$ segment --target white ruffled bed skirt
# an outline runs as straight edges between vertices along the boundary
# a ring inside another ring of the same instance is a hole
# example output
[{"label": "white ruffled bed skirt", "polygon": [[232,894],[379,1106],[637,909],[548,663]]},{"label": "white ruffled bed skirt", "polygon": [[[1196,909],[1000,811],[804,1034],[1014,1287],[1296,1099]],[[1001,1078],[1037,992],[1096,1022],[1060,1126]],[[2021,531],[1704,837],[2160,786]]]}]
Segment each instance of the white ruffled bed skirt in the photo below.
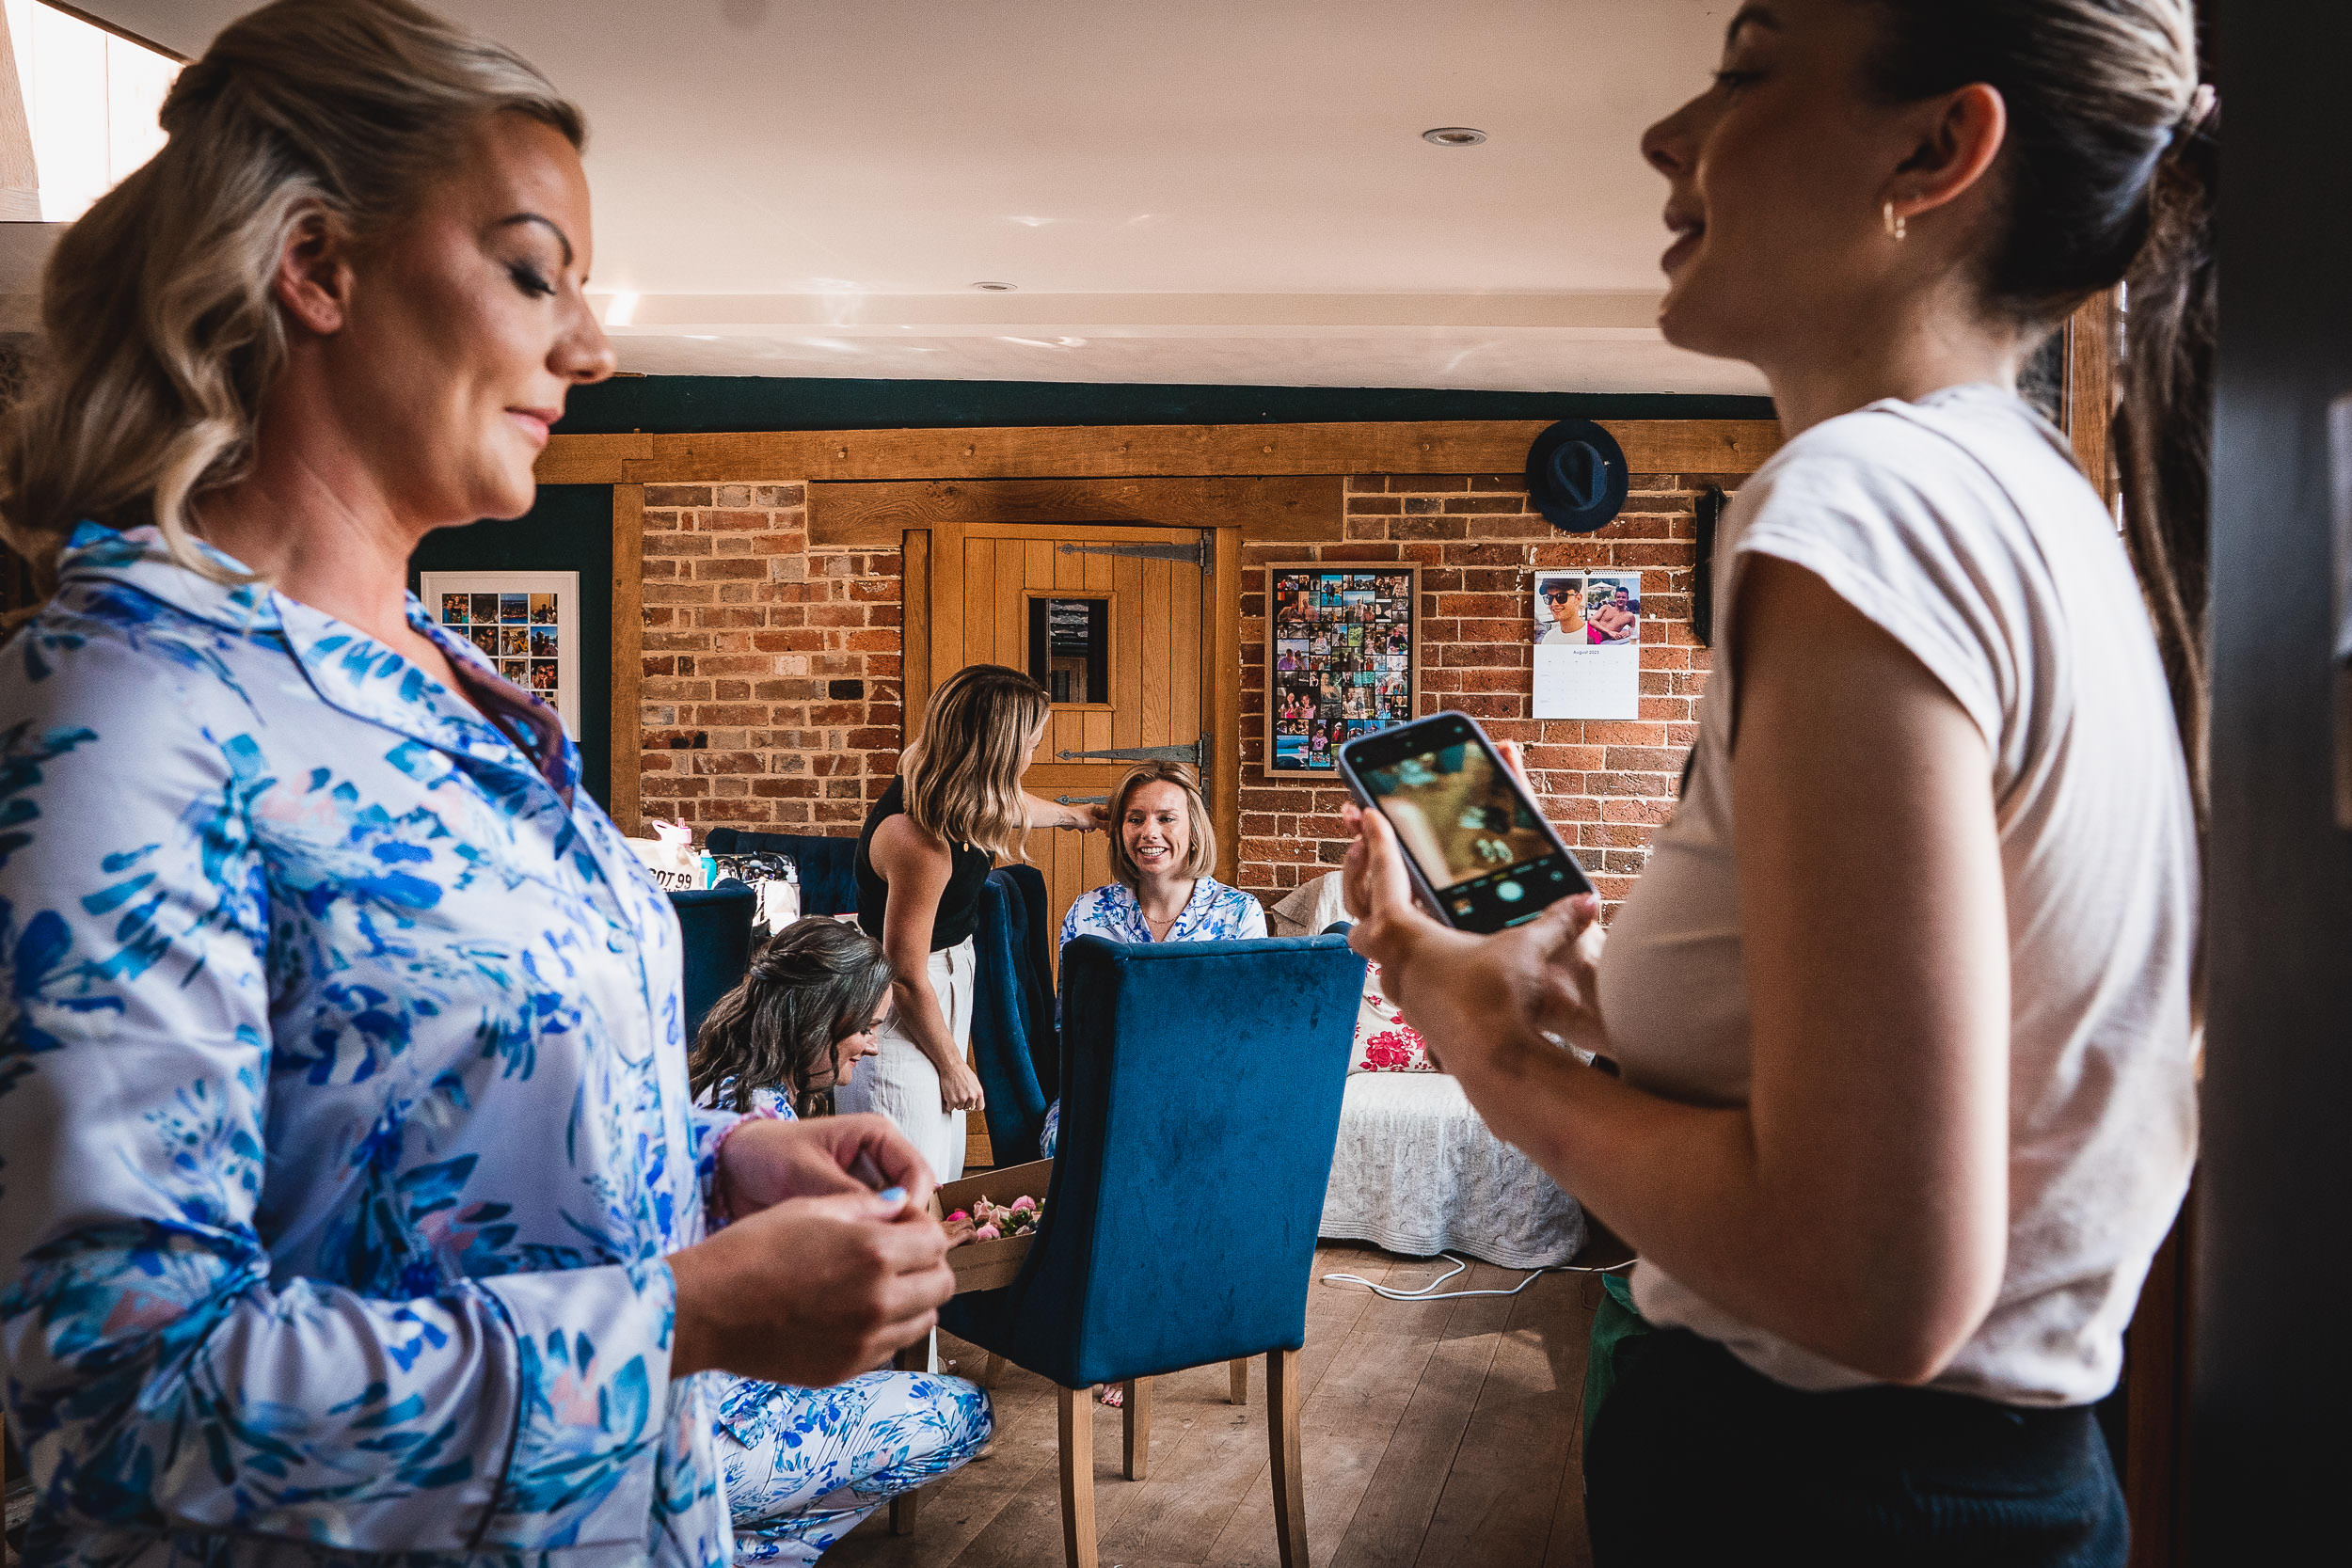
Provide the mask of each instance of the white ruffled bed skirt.
[{"label": "white ruffled bed skirt", "polygon": [[1320,1227],[1324,1238],[1368,1241],[1397,1254],[1427,1257],[1449,1249],[1502,1267],[1530,1269],[1567,1262],[1582,1246],[1587,1229],[1581,1206],[1528,1158],[1489,1132],[1452,1076],[1438,1073],[1359,1072],[1347,1081],[1333,1167]]}]

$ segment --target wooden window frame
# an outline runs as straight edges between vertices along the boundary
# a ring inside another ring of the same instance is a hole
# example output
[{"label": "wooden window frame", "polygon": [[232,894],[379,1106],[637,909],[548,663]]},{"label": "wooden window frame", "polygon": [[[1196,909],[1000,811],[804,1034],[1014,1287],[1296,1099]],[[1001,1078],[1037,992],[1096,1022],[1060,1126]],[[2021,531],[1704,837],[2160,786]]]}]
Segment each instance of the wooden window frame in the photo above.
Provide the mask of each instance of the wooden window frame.
[{"label": "wooden window frame", "polygon": [[[1119,626],[1122,624],[1121,594],[1116,588],[1082,589],[1024,589],[1025,625],[1028,614],[1025,605],[1037,599],[1058,600],[1102,600],[1107,602],[1106,633],[1111,649],[1116,649]],[[1052,712],[1079,714],[1092,712],[1114,713],[1119,705],[1113,700],[1095,703],[1055,703],[1048,701]]]}]

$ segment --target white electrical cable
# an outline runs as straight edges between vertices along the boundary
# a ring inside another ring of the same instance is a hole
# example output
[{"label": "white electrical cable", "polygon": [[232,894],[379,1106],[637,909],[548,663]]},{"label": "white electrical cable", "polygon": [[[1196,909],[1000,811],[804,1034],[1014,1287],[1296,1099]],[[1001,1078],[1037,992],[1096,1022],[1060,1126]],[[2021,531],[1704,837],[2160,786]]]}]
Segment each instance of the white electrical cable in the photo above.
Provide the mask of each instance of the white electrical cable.
[{"label": "white electrical cable", "polygon": [[1547,1272],[1570,1272],[1605,1274],[1630,1267],[1634,1259],[1600,1266],[1558,1265],[1534,1270],[1518,1285],[1506,1290],[1491,1289],[1437,1292],[1438,1288],[1466,1271],[1470,1264],[1448,1252],[1438,1255],[1455,1265],[1453,1269],[1418,1290],[1407,1291],[1378,1284],[1355,1275],[1336,1273],[1320,1275],[1320,1281],[1327,1285],[1350,1284],[1362,1286],[1385,1299],[1399,1301],[1428,1301],[1484,1296],[1511,1296],[1520,1292]]}]

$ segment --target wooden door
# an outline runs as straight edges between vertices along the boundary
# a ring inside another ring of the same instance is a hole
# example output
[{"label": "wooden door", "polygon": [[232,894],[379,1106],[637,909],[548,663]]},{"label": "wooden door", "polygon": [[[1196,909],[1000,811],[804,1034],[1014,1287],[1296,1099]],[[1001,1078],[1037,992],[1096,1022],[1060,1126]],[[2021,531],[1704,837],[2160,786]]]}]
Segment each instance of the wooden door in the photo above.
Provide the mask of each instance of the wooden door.
[{"label": "wooden door", "polygon": [[[1039,674],[1059,697],[1025,784],[1032,794],[1067,802],[1106,797],[1133,761],[1152,754],[1186,762],[1209,774],[1212,755],[1202,747],[1211,718],[1203,531],[1097,525],[949,524],[933,527],[930,546],[930,660],[931,688],[968,663],[999,663]],[[1030,838],[1029,858],[1045,874],[1054,927],[1080,893],[1112,880],[1105,837],[1042,831]],[[1229,860],[1233,847],[1220,845],[1220,860]]]}]

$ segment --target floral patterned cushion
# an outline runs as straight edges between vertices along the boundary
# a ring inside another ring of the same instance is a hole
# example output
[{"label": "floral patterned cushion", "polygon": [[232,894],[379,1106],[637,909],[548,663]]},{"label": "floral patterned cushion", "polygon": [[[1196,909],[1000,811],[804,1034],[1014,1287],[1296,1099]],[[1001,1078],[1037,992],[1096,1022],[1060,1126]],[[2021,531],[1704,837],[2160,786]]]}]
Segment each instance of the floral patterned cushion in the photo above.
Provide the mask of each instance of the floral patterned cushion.
[{"label": "floral patterned cushion", "polygon": [[1367,963],[1365,983],[1357,1022],[1350,1072],[1381,1071],[1437,1072],[1441,1069],[1429,1060],[1424,1040],[1382,992],[1378,983],[1378,965]]}]

